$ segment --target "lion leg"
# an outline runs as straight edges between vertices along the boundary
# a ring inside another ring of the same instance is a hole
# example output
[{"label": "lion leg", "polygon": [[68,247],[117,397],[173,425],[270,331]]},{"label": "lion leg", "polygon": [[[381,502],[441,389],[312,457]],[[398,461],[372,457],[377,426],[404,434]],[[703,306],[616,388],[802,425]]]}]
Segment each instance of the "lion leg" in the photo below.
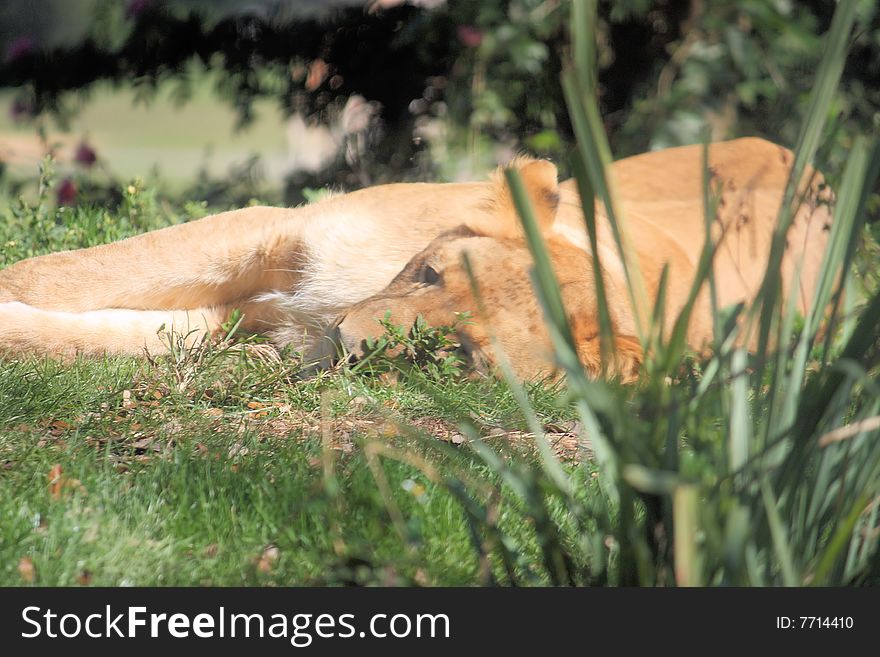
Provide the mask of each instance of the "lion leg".
[{"label": "lion leg", "polygon": [[194,345],[207,334],[219,328],[228,313],[227,308],[205,308],[189,310],[157,311],[110,309],[74,313],[39,309],[19,302],[0,303],[0,354],[48,356],[70,358],[78,356],[101,356],[107,354],[130,355],[142,355],[146,352],[161,353],[168,351],[171,340],[183,340],[188,347]]},{"label": "lion leg", "polygon": [[141,309],[146,310],[203,308],[249,298],[266,291],[291,288],[301,267],[300,259],[298,210],[264,207],[254,207],[220,214],[154,231],[113,243],[79,250],[55,253],[24,260],[0,271],[0,303],[15,301],[40,309],[73,312],[81,312],[109,308]]}]

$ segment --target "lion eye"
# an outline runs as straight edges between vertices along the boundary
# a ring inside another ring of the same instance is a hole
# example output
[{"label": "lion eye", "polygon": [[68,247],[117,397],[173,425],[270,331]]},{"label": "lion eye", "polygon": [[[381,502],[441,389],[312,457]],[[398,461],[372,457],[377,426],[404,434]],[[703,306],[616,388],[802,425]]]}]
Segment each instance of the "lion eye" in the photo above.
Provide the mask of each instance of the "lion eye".
[{"label": "lion eye", "polygon": [[419,273],[419,282],[428,285],[436,285],[440,280],[440,275],[434,268],[428,265],[424,265]]}]

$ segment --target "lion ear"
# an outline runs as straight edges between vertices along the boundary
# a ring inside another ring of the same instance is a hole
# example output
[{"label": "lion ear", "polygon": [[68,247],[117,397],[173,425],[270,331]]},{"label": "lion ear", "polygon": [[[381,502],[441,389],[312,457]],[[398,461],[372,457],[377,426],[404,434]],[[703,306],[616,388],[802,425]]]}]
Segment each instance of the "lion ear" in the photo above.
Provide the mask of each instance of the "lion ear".
[{"label": "lion ear", "polygon": [[556,217],[559,203],[558,174],[557,167],[547,160],[535,160],[518,169],[522,181],[530,200],[532,208],[539,226],[543,230],[549,229]]},{"label": "lion ear", "polygon": [[496,237],[516,238],[522,236],[521,224],[507,179],[506,170],[513,170],[518,173],[529,200],[538,225],[542,232],[546,232],[555,220],[559,203],[558,172],[556,166],[548,161],[521,157],[515,159],[506,167],[496,170],[492,178],[493,187],[487,210],[487,216],[473,223],[472,228],[481,234]]}]

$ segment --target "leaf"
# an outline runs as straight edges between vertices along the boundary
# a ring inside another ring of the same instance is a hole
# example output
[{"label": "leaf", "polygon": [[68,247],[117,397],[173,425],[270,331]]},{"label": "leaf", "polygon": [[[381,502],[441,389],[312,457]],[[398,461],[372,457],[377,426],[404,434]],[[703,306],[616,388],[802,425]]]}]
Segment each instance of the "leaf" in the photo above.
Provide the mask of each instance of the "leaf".
[{"label": "leaf", "polygon": [[21,558],[18,564],[18,570],[22,580],[29,584],[34,582],[36,578],[36,570],[33,561],[30,557],[25,556]]},{"label": "leaf", "polygon": [[73,490],[84,494],[86,491],[80,480],[67,478],[63,476],[63,470],[61,464],[56,464],[52,466],[47,477],[49,494],[55,500],[61,499],[65,491]]},{"label": "leaf", "polygon": [[228,458],[233,459],[238,457],[242,457],[248,455],[249,449],[240,442],[236,440],[230,447],[228,451]]},{"label": "leaf", "polygon": [[125,389],[122,393],[122,408],[133,408],[137,405],[136,401],[132,399],[132,395],[131,390]]},{"label": "leaf", "polygon": [[278,547],[274,545],[268,545],[263,551],[256,564],[257,571],[264,574],[267,574],[271,572],[280,555],[280,551]]},{"label": "leaf", "polygon": [[50,470],[48,477],[48,487],[50,496],[54,499],[59,499],[61,498],[64,479],[62,475],[63,470],[61,464],[54,464]]},{"label": "leaf", "polygon": [[53,437],[58,437],[64,434],[71,428],[70,424],[64,421],[60,420],[55,420],[50,422],[48,426],[48,434]]}]

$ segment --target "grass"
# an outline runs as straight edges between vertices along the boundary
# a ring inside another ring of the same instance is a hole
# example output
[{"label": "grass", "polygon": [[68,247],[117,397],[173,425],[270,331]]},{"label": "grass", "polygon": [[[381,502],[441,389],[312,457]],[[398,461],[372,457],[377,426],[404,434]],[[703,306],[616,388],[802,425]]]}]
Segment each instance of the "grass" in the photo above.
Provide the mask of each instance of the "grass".
[{"label": "grass", "polygon": [[[469,584],[485,580],[459,502],[445,484],[425,476],[423,461],[443,477],[480,480],[490,491],[498,479],[468,450],[455,445],[460,440],[453,420],[464,410],[481,419],[496,445],[507,440],[502,429],[519,430],[523,422],[509,393],[494,381],[441,384],[413,376],[401,377],[394,389],[377,379],[340,374],[305,382],[287,382],[284,367],[232,350],[219,356],[212,368],[186,373],[187,364],[124,359],[76,362],[66,367],[50,361],[3,361],[0,372],[0,585],[22,584],[21,563],[33,566],[32,582],[42,585],[134,585],[378,583]],[[520,576],[546,582],[539,571],[531,574],[528,555],[538,541],[530,524],[505,502],[496,501],[503,511],[498,521],[523,550]],[[564,425],[566,414],[545,389],[536,389],[531,398],[548,422]],[[375,457],[374,451],[405,454],[405,460]],[[528,443],[520,439],[520,457],[530,459]]]},{"label": "grass", "polygon": [[[570,501],[573,516],[597,522],[617,547],[615,564],[602,562],[601,546],[586,547],[592,577],[624,584],[676,584],[818,585],[875,582],[878,574],[877,500],[880,493],[880,445],[875,424],[880,401],[875,383],[880,354],[880,293],[869,291],[861,312],[842,317],[838,302],[828,315],[827,302],[841,297],[865,221],[867,202],[880,171],[880,146],[875,139],[858,138],[838,192],[831,237],[812,311],[797,329],[793,312],[782,311],[780,268],[786,232],[800,200],[795,191],[806,163],[812,159],[833,103],[856,10],[856,2],[840,2],[831,26],[796,152],[794,168],[783,199],[764,280],[751,308],[732,309],[743,321],[731,323],[731,309],[712,308],[716,348],[712,357],[692,368],[682,336],[693,306],[687,303],[667,340],[642,321],[639,335],[647,354],[642,383],[629,399],[600,381],[587,381],[578,362],[544,247],[514,171],[508,177],[535,260],[535,281],[560,364],[565,368],[575,405],[594,445],[604,485],[593,509],[580,509],[551,456],[546,457],[541,479]],[[602,201],[621,254],[628,253],[626,227],[614,210],[614,196],[605,174],[611,156],[599,117],[593,70],[596,3],[591,0],[574,0],[572,14],[575,54],[562,79],[578,142],[573,165],[585,206],[595,196]],[[711,240],[707,240],[689,299],[704,283],[714,290]],[[558,580],[572,579],[565,549],[556,545],[545,554],[559,564]],[[738,334],[758,327],[758,352],[749,355],[737,342]],[[628,288],[635,305],[644,292],[638,271],[627,268]],[[707,161],[703,168],[707,232],[712,208]],[[604,343],[613,344],[608,322],[600,318]],[[585,230],[596,240],[592,213],[586,215]],[[594,255],[595,278],[601,277]]]}]

